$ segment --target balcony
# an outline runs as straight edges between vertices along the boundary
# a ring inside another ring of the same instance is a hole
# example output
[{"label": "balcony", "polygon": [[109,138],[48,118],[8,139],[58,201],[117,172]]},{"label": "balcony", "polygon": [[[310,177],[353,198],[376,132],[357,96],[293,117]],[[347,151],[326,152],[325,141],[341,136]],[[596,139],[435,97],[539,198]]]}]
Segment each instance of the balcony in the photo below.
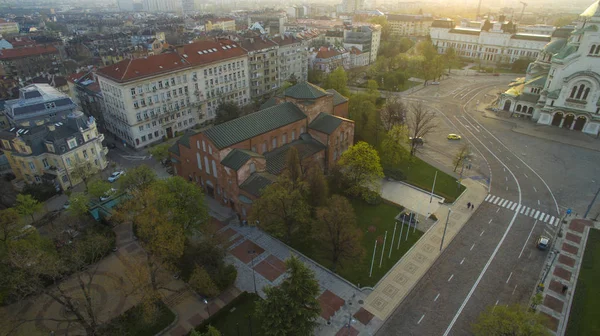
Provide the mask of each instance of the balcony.
[{"label": "balcony", "polygon": [[97,137],[100,142],[101,140],[101,142],[105,140],[105,137],[103,133],[99,133],[98,137]]},{"label": "balcony", "polygon": [[565,101],[565,106],[580,109],[585,109],[587,104],[587,102],[583,100],[575,99],[571,98],[567,98]]},{"label": "balcony", "polygon": [[47,173],[57,175],[55,176],[63,175],[61,174],[65,172],[65,169],[63,168],[52,166],[47,166],[49,167],[44,167],[44,171]]}]

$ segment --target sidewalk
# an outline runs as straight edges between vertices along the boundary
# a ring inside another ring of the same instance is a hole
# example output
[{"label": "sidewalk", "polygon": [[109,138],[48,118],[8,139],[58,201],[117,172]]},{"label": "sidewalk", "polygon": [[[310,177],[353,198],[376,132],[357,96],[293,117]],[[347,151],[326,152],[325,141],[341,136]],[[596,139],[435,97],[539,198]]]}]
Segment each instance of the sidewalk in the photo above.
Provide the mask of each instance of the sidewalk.
[{"label": "sidewalk", "polygon": [[374,290],[365,300],[365,309],[375,316],[374,324],[382,324],[410,292],[440,255],[440,245],[449,208],[452,211],[448,222],[448,226],[444,242],[444,247],[448,246],[472,215],[473,211],[467,209],[466,204],[470,202],[478,206],[483,202],[487,194],[487,188],[478,182],[466,178],[463,183],[467,188],[463,195],[456,200],[452,205],[442,205],[434,212],[438,220],[421,238],[402,258],[377,285]]},{"label": "sidewalk", "polygon": [[555,250],[550,253],[546,264],[542,273],[542,279],[544,287],[542,304],[536,308],[543,314],[548,317],[548,327],[554,335],[564,335],[568,323],[571,306],[575,290],[590,227],[593,227],[593,222],[588,220],[573,218],[566,224],[562,224],[562,228],[563,236],[557,238],[553,246]]}]

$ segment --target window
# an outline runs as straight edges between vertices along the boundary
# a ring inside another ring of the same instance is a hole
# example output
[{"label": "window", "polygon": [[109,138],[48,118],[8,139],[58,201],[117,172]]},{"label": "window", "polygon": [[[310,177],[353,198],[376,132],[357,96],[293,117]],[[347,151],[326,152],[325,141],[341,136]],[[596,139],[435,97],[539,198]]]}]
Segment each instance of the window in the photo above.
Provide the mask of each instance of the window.
[{"label": "window", "polygon": [[148,140],[151,140],[153,138],[152,133],[149,133],[148,136]]},{"label": "window", "polygon": [[251,162],[250,165],[250,173],[254,173],[256,171],[256,167],[254,162]]},{"label": "window", "polygon": [[300,134],[304,134],[305,132],[305,127],[301,127],[300,132]]},{"label": "window", "polygon": [[35,166],[34,162],[29,162],[29,166],[32,171],[35,171]]},{"label": "window", "polygon": [[206,173],[210,175],[210,168],[208,159],[205,155],[204,159],[205,169]]},{"label": "window", "polygon": [[256,152],[256,146],[252,146],[252,150],[251,148],[252,152]]},{"label": "window", "polygon": [[267,150],[267,141],[265,140],[262,145],[262,153],[265,153]]},{"label": "window", "polygon": [[43,166],[44,168],[48,168],[49,166],[49,164],[46,158],[42,159]]},{"label": "window", "polygon": [[216,179],[218,176],[216,166],[216,164],[214,160],[212,160],[212,165],[213,175]]},{"label": "window", "polygon": [[63,183],[67,183],[68,181],[68,177],[67,175],[63,175],[62,178]]},{"label": "window", "polygon": [[85,159],[88,159],[88,155],[87,150],[83,150],[83,155]]},{"label": "window", "polygon": [[77,147],[77,143],[76,139],[69,139],[68,142],[69,149],[73,149],[73,148]]},{"label": "window", "polygon": [[202,140],[202,147],[204,152],[206,152],[206,147],[205,142],[206,141]]},{"label": "window", "polygon": [[146,136],[142,136],[141,139],[142,142],[145,142],[146,140]]},{"label": "window", "polygon": [[289,140],[294,141],[296,137],[295,135],[295,131],[296,133],[295,128],[293,131],[292,129],[291,138],[291,139]]},{"label": "window", "polygon": [[209,154],[213,155],[212,154],[212,148],[209,144],[208,148],[209,150]]},{"label": "window", "polygon": [[66,158],[66,162],[69,167],[73,166],[72,165],[71,159],[70,158]]},{"label": "window", "polygon": [[272,145],[271,150],[275,149],[277,146],[277,139],[275,136],[272,140]]},{"label": "window", "polygon": [[197,163],[198,169],[202,170],[201,157],[200,153],[196,153],[197,159]]},{"label": "window", "polygon": [[287,142],[287,134],[288,133],[282,135],[282,141],[281,145],[285,145]]}]

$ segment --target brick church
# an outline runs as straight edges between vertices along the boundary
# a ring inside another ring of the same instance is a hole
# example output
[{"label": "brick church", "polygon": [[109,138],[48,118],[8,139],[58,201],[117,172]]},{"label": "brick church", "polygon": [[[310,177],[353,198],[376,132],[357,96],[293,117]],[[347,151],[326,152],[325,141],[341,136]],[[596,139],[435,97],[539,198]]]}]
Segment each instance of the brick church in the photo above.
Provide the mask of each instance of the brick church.
[{"label": "brick church", "polygon": [[187,133],[175,144],[169,150],[174,169],[174,173],[198,184],[210,196],[218,200],[224,205],[229,206],[245,219],[254,200],[260,196],[261,190],[273,182],[284,168],[288,151],[292,146],[296,148],[303,163],[316,162],[325,170],[331,168],[352,143],[354,135],[354,122],[348,119],[348,99],[344,97],[334,90],[326,90],[306,82],[302,82],[287,89],[280,95],[272,98],[261,106],[259,111],[230,121],[196,133]]}]

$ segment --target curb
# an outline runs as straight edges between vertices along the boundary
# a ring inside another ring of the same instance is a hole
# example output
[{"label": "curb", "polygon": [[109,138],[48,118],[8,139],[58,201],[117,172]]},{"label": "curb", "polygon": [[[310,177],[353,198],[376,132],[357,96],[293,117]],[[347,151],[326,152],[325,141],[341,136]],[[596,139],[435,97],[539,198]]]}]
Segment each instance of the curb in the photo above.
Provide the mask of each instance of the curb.
[{"label": "curb", "polygon": [[[429,195],[431,195],[431,192],[420,188],[411,184],[401,181],[392,180],[394,181],[392,182],[396,182],[404,185],[411,188]],[[445,198],[438,195],[434,193],[433,196],[433,197],[439,199],[440,201],[438,202],[443,203],[445,202]]]},{"label": "curb", "polygon": [[175,318],[170,325],[164,328],[164,329],[154,335],[157,336],[163,335],[167,332],[173,328],[178,324],[179,320],[179,314],[175,311],[169,307],[167,305],[167,307],[175,316]]}]

